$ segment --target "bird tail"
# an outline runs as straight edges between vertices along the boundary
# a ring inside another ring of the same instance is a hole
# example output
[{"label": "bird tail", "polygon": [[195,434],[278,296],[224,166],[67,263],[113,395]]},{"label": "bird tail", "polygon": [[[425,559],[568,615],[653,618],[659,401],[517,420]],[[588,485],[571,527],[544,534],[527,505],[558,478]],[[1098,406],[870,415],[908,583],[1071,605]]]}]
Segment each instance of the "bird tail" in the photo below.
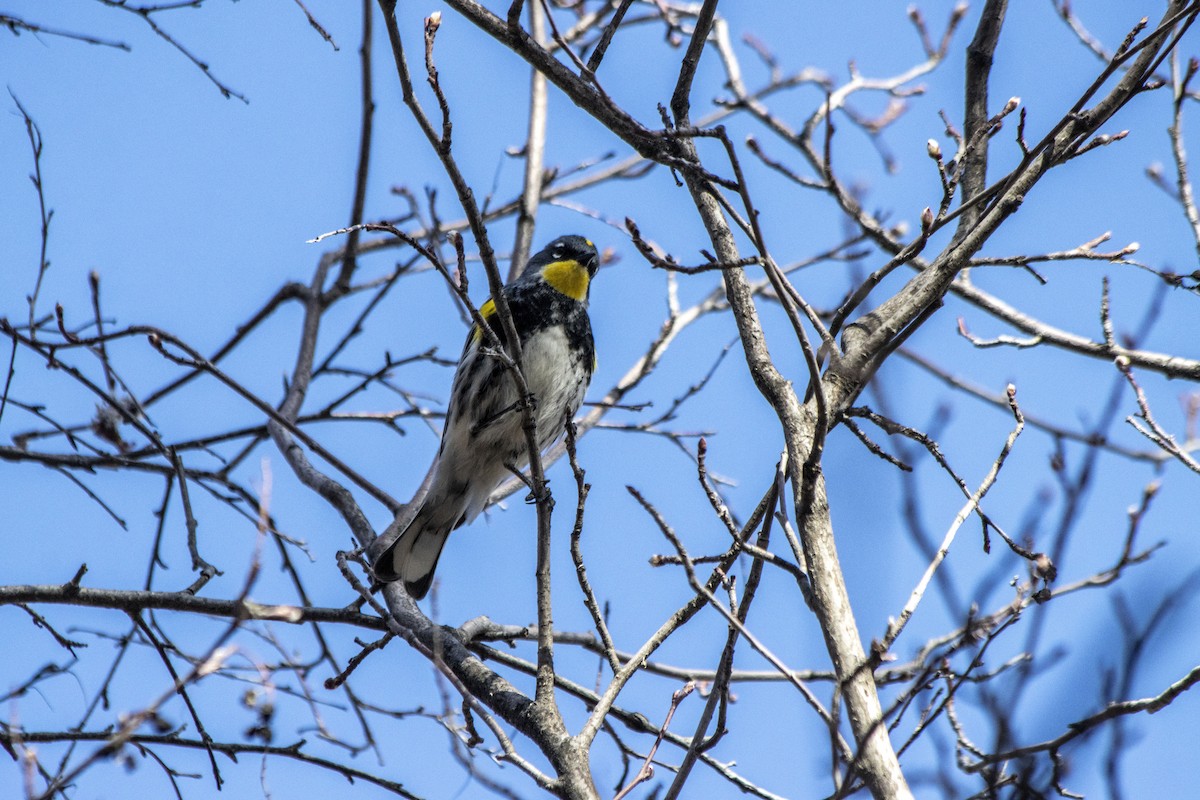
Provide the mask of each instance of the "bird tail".
[{"label": "bird tail", "polygon": [[451,516],[444,513],[446,504],[426,502],[411,522],[396,539],[372,560],[372,569],[377,579],[383,582],[403,581],[407,592],[413,599],[420,600],[427,594],[442,551],[449,534],[462,520],[461,511]]}]

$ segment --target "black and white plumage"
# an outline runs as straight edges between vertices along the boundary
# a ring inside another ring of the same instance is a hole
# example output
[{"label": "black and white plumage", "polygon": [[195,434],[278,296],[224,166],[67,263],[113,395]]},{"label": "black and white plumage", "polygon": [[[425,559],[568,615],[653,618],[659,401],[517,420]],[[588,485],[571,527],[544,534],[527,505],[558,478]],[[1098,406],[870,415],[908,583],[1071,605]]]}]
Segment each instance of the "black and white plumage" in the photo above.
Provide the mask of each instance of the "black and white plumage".
[{"label": "black and white plumage", "polygon": [[[367,556],[377,579],[384,582],[402,580],[409,595],[419,600],[427,593],[444,544],[452,530],[478,517],[496,488],[512,474],[510,466],[523,470],[530,462],[516,383],[500,360],[489,353],[489,338],[476,326],[472,326],[454,377],[441,444],[430,472],[427,491],[410,523],[401,530],[389,529],[370,546]],[[521,275],[503,289],[522,348],[522,373],[535,402],[535,417],[539,452],[554,442],[580,407],[595,365],[594,347],[587,307],[590,284],[599,264],[595,246],[581,236],[566,236],[556,239],[530,259]],[[479,312],[503,344],[506,337],[493,300],[486,301]]]}]

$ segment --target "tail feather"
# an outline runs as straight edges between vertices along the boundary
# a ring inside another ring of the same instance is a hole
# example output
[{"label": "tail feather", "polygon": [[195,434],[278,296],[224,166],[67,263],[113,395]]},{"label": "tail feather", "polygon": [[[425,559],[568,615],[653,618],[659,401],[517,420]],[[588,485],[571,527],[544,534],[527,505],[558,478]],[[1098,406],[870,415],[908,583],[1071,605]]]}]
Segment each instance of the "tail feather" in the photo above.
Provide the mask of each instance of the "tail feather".
[{"label": "tail feather", "polygon": [[427,594],[444,545],[451,531],[456,527],[461,518],[440,519],[436,507],[432,508],[427,503],[397,539],[372,561],[372,569],[377,579],[384,582],[403,581],[408,595],[419,601]]},{"label": "tail feather", "polygon": [[462,428],[451,422],[444,437],[443,449],[427,477],[422,505],[404,529],[397,535],[391,525],[367,551],[374,577],[383,582],[403,581],[409,595],[418,601],[428,592],[442,549],[451,531],[475,518],[485,507],[492,491],[509,473],[502,460],[493,453],[480,453],[481,445],[467,438]]}]

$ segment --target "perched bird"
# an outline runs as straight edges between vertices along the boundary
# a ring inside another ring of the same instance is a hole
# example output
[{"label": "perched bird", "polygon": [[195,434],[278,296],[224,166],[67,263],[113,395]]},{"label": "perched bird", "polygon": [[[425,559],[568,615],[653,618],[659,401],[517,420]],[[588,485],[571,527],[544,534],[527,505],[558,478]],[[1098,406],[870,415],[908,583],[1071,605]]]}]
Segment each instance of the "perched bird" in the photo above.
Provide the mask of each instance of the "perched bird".
[{"label": "perched bird", "polygon": [[[512,474],[511,468],[524,469],[530,462],[519,394],[514,379],[500,359],[489,354],[489,337],[475,324],[469,333],[453,380],[441,443],[427,480],[428,490],[411,522],[399,532],[391,528],[370,545],[367,556],[377,579],[384,582],[402,580],[409,595],[418,600],[426,595],[449,532],[479,516],[493,491]],[[521,344],[523,374],[534,401],[538,447],[541,452],[562,434],[580,406],[595,366],[594,344],[587,309],[590,283],[598,268],[598,252],[590,240],[573,235],[558,238],[530,258],[522,273],[502,290]],[[493,298],[480,306],[479,313],[503,344],[507,338]]]}]

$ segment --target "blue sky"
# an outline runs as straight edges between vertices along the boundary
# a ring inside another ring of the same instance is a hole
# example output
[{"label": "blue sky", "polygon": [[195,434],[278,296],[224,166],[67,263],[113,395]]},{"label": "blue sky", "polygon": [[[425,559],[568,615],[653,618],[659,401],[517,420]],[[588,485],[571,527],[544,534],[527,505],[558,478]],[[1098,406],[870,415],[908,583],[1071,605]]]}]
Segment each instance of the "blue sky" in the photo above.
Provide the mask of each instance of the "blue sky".
[{"label": "blue sky", "polygon": [[[98,271],[106,319],[165,328],[210,353],[285,281],[308,281],[326,245],[307,241],[348,221],[358,134],[358,12],[339,2],[307,2],[339,47],[323,42],[292,3],[212,3],[159,16],[162,25],[248,102],[223,97],[210,80],[133,15],[82,0],[52,4],[10,0],[1,13],[130,44],[131,53],[50,36],[0,34],[0,77],[41,127],[46,201],[54,210],[39,314],[61,302],[69,325],[91,318],[87,274]],[[1045,615],[1045,672],[1022,699],[1020,742],[1042,740],[1100,705],[1100,677],[1120,656],[1111,595],[1120,594],[1140,621],[1198,567],[1195,475],[1172,463],[1162,469],[1101,455],[1058,579],[1066,584],[1112,563],[1131,507],[1152,478],[1163,483],[1139,541],[1169,543],[1107,595],[1086,592],[1031,611],[988,655],[997,664],[1021,650],[1032,616]],[[689,594],[682,575],[646,565],[668,546],[623,488],[633,484],[660,508],[696,554],[725,547],[688,462],[665,438],[597,429],[580,442],[580,456],[593,486],[583,545],[594,587],[611,605],[618,646],[630,650]],[[1143,177],[1148,164],[1169,164],[1167,97],[1160,92],[1135,100],[1110,127],[1131,135],[1051,174],[983,252],[990,256],[1068,249],[1109,230],[1114,248],[1137,240],[1140,261],[1186,273],[1195,268],[1195,245],[1178,205]],[[80,477],[128,523],[125,531],[61,475],[29,464],[0,465],[0,583],[62,583],[86,560],[90,587],[141,586],[163,487],[158,479],[102,474]],[[595,281],[591,308],[600,362],[589,399],[598,399],[644,350],[665,317],[664,275],[648,267],[613,222],[634,217],[645,235],[692,264],[707,242],[684,191],[659,169],[637,182],[604,186],[573,199],[597,214],[544,207],[534,243],[579,231],[618,257]],[[925,567],[903,531],[898,474],[840,429],[832,435],[825,463],[840,551],[863,637],[880,636]],[[526,67],[450,12],[438,36],[439,69],[454,110],[456,154],[478,197],[508,198],[520,189],[521,161],[504,154],[523,143]],[[955,333],[958,317],[983,338],[1013,331],[953,298],[912,342],[912,349],[995,393],[1012,381],[1025,411],[1077,429],[1095,422],[1118,376],[1110,365],[1047,350],[975,349]],[[812,65],[843,81],[851,58],[865,75],[893,75],[921,58],[902,3],[727,5],[734,41],[748,31],[769,44],[787,72]],[[924,149],[930,137],[949,147],[937,110],[960,119],[962,55],[978,10],[972,8],[943,65],[884,139],[898,166],[889,176],[867,139],[842,123],[835,149],[842,174],[863,186],[869,205],[913,226],[940,190]],[[450,539],[440,574],[436,616],[453,625],[480,614],[518,625],[534,620],[532,510],[516,499]],[[734,346],[703,393],[682,408],[676,429],[709,432],[709,469],[736,482],[726,490],[735,513],[748,514],[769,480],[782,441]],[[748,778],[784,796],[815,796],[828,786],[821,728],[790,688],[739,686],[727,751]],[[1019,95],[1032,132],[1044,131],[1089,83],[1098,67],[1044,2],[1013,4],[992,80],[993,105]],[[976,270],[977,283],[1059,327],[1097,337],[1101,277],[1111,278],[1117,331],[1135,330],[1157,283],[1142,272],[1100,261],[1044,266],[1045,288],[1017,269]],[[969,485],[983,478],[1012,420],[895,358],[878,378],[900,421],[928,430],[941,404],[953,404],[939,441]],[[406,210],[391,187],[436,188],[442,218],[459,218],[448,183],[402,104],[384,41],[376,37],[376,138],[365,214],[377,220]],[[26,320],[40,246],[31,154],[15,104],[5,96],[0,121],[0,315]],[[431,348],[454,359],[465,329],[439,276],[427,273],[403,279],[341,363],[364,368]],[[272,448],[262,445],[233,477],[256,488],[269,462],[272,509],[285,533],[307,542],[313,560],[304,567],[314,604],[340,607],[351,599],[332,558],[350,539],[336,513],[301,487]],[[1125,797],[1170,797],[1194,785],[1195,698],[1187,695],[1158,715],[1130,720]],[[408,419],[403,436],[371,424],[320,424],[309,432],[402,501],[418,484],[438,441],[431,427]],[[846,232],[827,199],[747,162],[768,240],[783,263],[835,246]],[[39,611],[91,645],[75,670],[13,703],[11,713],[33,730],[76,719],[107,668],[107,641],[90,632],[127,625],[117,612]],[[1054,442],[1027,429],[985,506],[1011,533],[1033,518],[1035,539],[1049,537],[1066,500],[1047,467]],[[461,776],[434,721],[378,722],[387,773],[427,797],[491,797]],[[600,73],[609,91],[649,126],[672,91],[676,53],[661,47],[661,33],[645,25],[617,38]],[[638,423],[705,374],[736,331],[728,315],[713,315],[686,331],[630,402],[654,402],[648,412],[613,412],[610,423]],[[154,427],[172,442],[261,420],[257,412],[211,379],[151,410]],[[293,364],[300,312],[294,304],[274,316],[223,368],[272,403]],[[779,574],[755,601],[772,648],[793,667],[826,667],[819,630]],[[966,524],[947,563],[961,595],[991,611],[1012,595],[1007,580],[1025,569],[998,545],[982,554],[977,525]],[[396,643],[368,661],[356,678],[370,700],[398,709],[440,703],[427,663]],[[1155,694],[1200,661],[1200,644],[1187,625],[1196,601],[1186,592],[1151,640],[1130,696]],[[226,571],[207,588],[215,597],[236,594],[255,545],[254,527],[209,498],[196,498],[203,552]],[[25,350],[16,354],[12,396],[69,423],[90,420],[96,401]],[[567,166],[626,148],[552,90],[547,163]],[[567,630],[588,628],[565,547],[573,479],[562,463],[549,473],[557,493],[556,621]],[[272,761],[264,779],[276,797],[385,795],[318,770]],[[1194,294],[1170,292],[1145,347],[1196,359]],[[0,617],[20,662],[3,673],[9,688],[64,652],[11,606]],[[137,394],[149,393],[179,373],[140,340],[113,346],[112,360]],[[963,501],[956,487],[924,459],[918,470],[922,520],[937,540]],[[711,612],[660,651],[659,661],[713,665],[725,625]],[[166,795],[164,776],[145,762],[132,776],[108,764],[79,796]],[[155,654],[140,651],[124,669],[112,715],[170,685]],[[883,263],[876,252],[859,263],[806,269],[796,283],[819,308],[838,302],[854,267],[865,273]],[[896,651],[901,660],[954,623],[939,597],[929,596]],[[1160,421],[1183,438],[1185,385],[1141,375]],[[215,699],[214,735],[236,738],[253,716],[216,680],[195,690]],[[168,511],[164,591],[191,582],[179,506]],[[1075,8],[1097,36],[1114,45],[1140,13],[1082,1]],[[449,388],[450,370],[422,363],[397,370],[394,380],[439,405]],[[627,705],[660,720],[678,683],[649,677],[630,686]],[[804,376],[778,307],[763,307],[774,355],[797,381]],[[1091,748],[1065,782],[1070,789],[1103,797],[1103,748]],[[229,797],[262,797],[258,761],[223,768]],[[202,649],[221,624],[162,615],[179,643]],[[304,703],[281,706],[279,744],[314,736]],[[253,595],[262,602],[292,602],[288,581],[269,563]],[[1109,435],[1127,447],[1150,447],[1121,420],[1137,409],[1125,388]],[[722,79],[709,53],[697,78],[696,109],[703,114]],[[799,121],[820,99],[813,89],[776,98],[778,112]],[[595,678],[595,657],[561,652],[562,669],[589,686]],[[710,273],[678,281],[681,304],[703,298],[720,280]],[[401,27],[414,54],[427,5],[401,8]],[[601,742],[593,761],[604,790],[616,776],[614,748]],[[397,409],[398,396],[378,389],[356,399],[354,411]],[[362,306],[348,302],[326,321],[330,345]],[[2,441],[38,425],[10,408],[0,422]],[[402,253],[395,250],[364,260],[362,278],[386,274]],[[995,170],[1016,160],[1010,126],[992,149]],[[775,157],[787,151],[747,122],[729,122],[736,141],[752,130]],[[332,705],[321,714],[351,740],[358,733],[347,713]],[[702,704],[695,696],[681,708],[673,730],[689,733]],[[245,657],[277,659],[270,640],[246,637]],[[490,773],[526,796],[534,789],[510,767]],[[728,784],[701,773],[695,791],[732,797]],[[951,3],[921,6],[936,36]],[[739,43],[750,87],[766,72]],[[511,219],[490,232],[502,252],[512,243]],[[185,797],[207,796],[210,778],[184,782]],[[205,773],[204,759],[171,753],[172,762]],[[931,763],[928,749],[905,761],[917,775]],[[370,519],[382,528],[386,510],[362,496]],[[312,642],[284,628],[277,635],[304,651]],[[332,380],[316,389],[313,404],[346,386]],[[0,770],[0,787],[20,787],[16,768]],[[1084,448],[1067,445],[1068,470],[1079,468]],[[194,452],[188,465],[215,468],[215,457]],[[343,661],[356,651],[347,634],[336,645]],[[739,667],[766,668],[747,648]],[[864,96],[862,110],[878,114],[882,100]],[[977,711],[963,709],[964,720],[986,731]],[[896,274],[875,298],[901,285]],[[477,303],[485,281],[472,274]]]}]

